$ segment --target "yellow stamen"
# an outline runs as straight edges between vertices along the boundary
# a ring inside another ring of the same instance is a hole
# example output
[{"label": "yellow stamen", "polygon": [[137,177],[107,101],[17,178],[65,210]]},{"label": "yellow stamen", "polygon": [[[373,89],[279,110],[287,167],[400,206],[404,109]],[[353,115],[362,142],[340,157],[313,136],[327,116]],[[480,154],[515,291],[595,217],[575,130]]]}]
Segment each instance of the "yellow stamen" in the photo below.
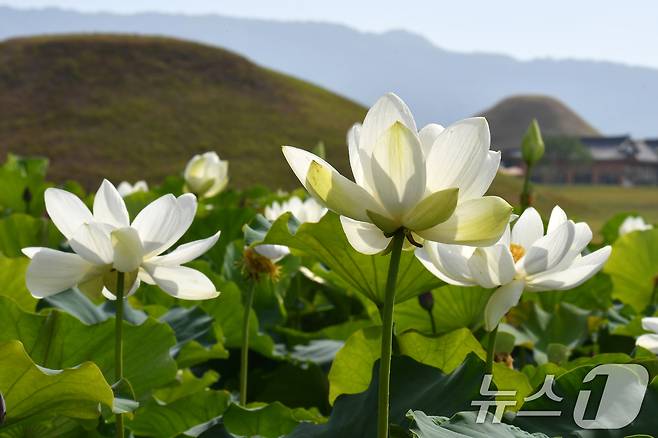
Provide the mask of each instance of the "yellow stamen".
[{"label": "yellow stamen", "polygon": [[511,243],[510,246],[510,250],[512,254],[514,261],[516,262],[520,259],[525,255],[525,250],[523,246],[517,244]]}]

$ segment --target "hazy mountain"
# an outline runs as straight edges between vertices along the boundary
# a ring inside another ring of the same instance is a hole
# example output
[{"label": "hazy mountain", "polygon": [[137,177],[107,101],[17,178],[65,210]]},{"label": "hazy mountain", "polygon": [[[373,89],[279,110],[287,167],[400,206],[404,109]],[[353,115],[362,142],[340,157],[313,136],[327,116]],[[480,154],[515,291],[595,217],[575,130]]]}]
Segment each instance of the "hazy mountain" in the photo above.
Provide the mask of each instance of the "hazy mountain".
[{"label": "hazy mountain", "polygon": [[87,14],[51,9],[28,11],[0,7],[0,38],[34,34],[72,32],[123,32],[168,35],[218,45],[243,54],[258,63],[316,83],[363,103],[370,104],[380,95],[389,90],[396,91],[409,103],[421,122],[438,121],[445,123],[482,111],[509,95],[524,94],[544,94],[558,98],[604,133],[632,133],[639,136],[658,136],[658,70],[605,62],[540,60],[522,62],[506,56],[476,53],[456,53],[439,48],[420,36],[403,31],[395,31],[382,34],[362,33],[348,27],[330,24],[268,21],[213,16],[191,16],[148,13],[135,15]]}]

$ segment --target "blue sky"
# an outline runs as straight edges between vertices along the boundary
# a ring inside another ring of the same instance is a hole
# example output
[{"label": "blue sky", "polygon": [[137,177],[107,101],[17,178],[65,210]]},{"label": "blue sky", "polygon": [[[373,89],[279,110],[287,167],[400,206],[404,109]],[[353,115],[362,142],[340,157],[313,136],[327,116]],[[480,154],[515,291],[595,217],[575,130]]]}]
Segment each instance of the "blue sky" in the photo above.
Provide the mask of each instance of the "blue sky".
[{"label": "blue sky", "polygon": [[380,0],[229,0],[186,0],[180,1],[152,0],[0,0],[0,4],[24,8],[53,6],[84,11],[107,11],[125,13],[148,11],[194,14],[212,13],[235,16],[283,20],[307,20],[340,23],[365,31],[383,31],[393,29],[406,29],[423,35],[441,47],[454,50],[504,53],[523,59],[542,57],[606,60],[658,68],[658,2],[649,0],[555,0],[540,2],[524,0],[473,1],[411,0],[400,1]]}]

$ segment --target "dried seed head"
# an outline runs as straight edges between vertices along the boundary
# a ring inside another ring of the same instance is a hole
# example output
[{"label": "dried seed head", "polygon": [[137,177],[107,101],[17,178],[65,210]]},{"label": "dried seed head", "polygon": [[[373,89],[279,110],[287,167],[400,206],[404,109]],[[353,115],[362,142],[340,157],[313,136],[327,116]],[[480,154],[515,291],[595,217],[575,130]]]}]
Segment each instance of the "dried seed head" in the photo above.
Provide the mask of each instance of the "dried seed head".
[{"label": "dried seed head", "polygon": [[261,255],[252,248],[247,248],[244,252],[243,260],[242,264],[244,273],[251,278],[257,281],[263,276],[269,277],[273,281],[277,281],[280,276],[280,267],[268,258]]}]

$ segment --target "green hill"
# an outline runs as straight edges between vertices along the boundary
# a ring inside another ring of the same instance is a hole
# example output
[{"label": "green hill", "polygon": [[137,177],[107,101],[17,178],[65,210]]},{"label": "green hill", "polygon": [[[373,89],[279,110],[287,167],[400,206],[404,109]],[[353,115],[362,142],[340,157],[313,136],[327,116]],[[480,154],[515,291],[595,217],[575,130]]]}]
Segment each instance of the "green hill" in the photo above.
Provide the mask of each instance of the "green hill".
[{"label": "green hill", "polygon": [[0,43],[0,150],[2,157],[8,152],[24,155],[44,155],[51,159],[50,177],[57,181],[74,178],[93,188],[104,176],[114,181],[144,179],[155,183],[170,174],[180,173],[188,159],[195,153],[214,150],[224,159],[230,160],[231,185],[239,187],[260,183],[275,187],[293,187],[297,185],[280,152],[280,145],[289,144],[310,147],[324,140],[329,158],[342,171],[348,170],[345,137],[348,127],[365,116],[365,108],[316,86],[258,66],[236,54],[217,48],[166,38],[107,35],[78,35],[74,36],[40,37],[10,40]]},{"label": "green hill", "polygon": [[544,136],[592,136],[599,135],[598,131],[566,105],[558,100],[548,96],[534,95],[522,95],[506,98],[480,114],[487,118],[491,127],[493,148],[503,150],[519,147],[523,136],[533,118],[537,119],[541,127]]}]

